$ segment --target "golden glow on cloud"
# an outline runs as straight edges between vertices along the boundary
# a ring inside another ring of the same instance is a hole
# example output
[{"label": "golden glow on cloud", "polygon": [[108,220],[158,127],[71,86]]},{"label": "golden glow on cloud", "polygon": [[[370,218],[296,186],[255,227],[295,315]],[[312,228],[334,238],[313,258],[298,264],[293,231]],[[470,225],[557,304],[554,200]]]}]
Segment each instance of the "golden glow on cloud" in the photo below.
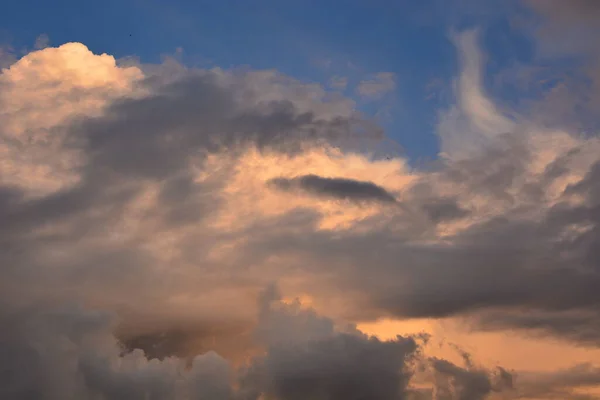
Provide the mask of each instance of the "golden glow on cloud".
[{"label": "golden glow on cloud", "polygon": [[227,203],[227,209],[216,225],[224,229],[234,229],[241,224],[248,223],[254,219],[274,217],[285,214],[295,209],[308,208],[318,211],[322,217],[320,224],[320,229],[347,229],[357,222],[384,212],[386,206],[376,205],[352,204],[345,201],[342,207],[339,200],[319,199],[313,196],[294,193],[288,194],[279,192],[267,185],[270,180],[281,177],[293,178],[299,176],[314,174],[325,177],[353,179],[372,182],[386,188],[393,193],[400,193],[414,178],[408,171],[403,160],[370,161],[367,157],[357,154],[343,154],[336,148],[309,149],[298,155],[290,156],[270,153],[262,154],[255,150],[251,150],[238,161],[233,177],[224,191]]},{"label": "golden glow on cloud", "polygon": [[375,335],[384,339],[391,339],[400,334],[424,332],[431,334],[433,339],[428,349],[429,354],[457,361],[459,358],[456,351],[447,344],[454,344],[476,355],[480,361],[490,365],[500,365],[511,370],[540,371],[549,372],[588,362],[600,363],[600,350],[581,347],[558,341],[554,339],[533,337],[508,331],[502,332],[475,332],[465,329],[460,320],[447,319],[443,320],[393,320],[385,319],[377,322],[359,324],[358,328],[363,332]]},{"label": "golden glow on cloud", "polygon": [[[304,146],[297,152],[276,151],[245,144],[231,151],[184,153],[182,166],[170,175],[122,177],[103,164],[91,173],[85,168],[84,150],[69,142],[81,127],[73,122],[101,116],[116,99],[144,98],[153,94],[137,86],[146,75],[140,67],[119,67],[111,55],[95,55],[79,42],[36,51],[22,58],[0,74],[0,168],[0,185],[22,189],[29,201],[63,195],[36,214],[14,218],[14,230],[26,226],[24,237],[35,234],[35,248],[20,277],[37,301],[73,300],[118,314],[126,332],[142,333],[163,327],[184,330],[192,348],[206,350],[204,340],[215,335],[214,326],[235,332],[225,338],[233,342],[255,324],[257,292],[275,281],[283,290],[282,304],[304,310],[292,310],[315,326],[316,334],[328,333],[329,319],[320,319],[306,310],[311,307],[336,322],[349,316],[361,332],[389,340],[405,334],[425,332],[433,336],[426,348],[428,355],[461,363],[465,358],[450,343],[472,354],[488,369],[499,365],[515,371],[550,372],[586,362],[600,363],[600,350],[533,337],[510,327],[487,333],[464,330],[464,320],[481,306],[494,306],[489,283],[474,270],[459,269],[471,261],[483,270],[496,259],[479,260],[480,252],[464,255],[473,241],[482,240],[478,249],[487,256],[510,252],[497,243],[504,232],[494,236],[497,220],[536,224],[556,205],[582,206],[589,198],[569,188],[585,180],[600,154],[600,141],[561,131],[547,131],[528,121],[511,121],[481,89],[481,59],[472,33],[456,38],[464,59],[463,71],[458,83],[457,104],[442,116],[439,131],[444,149],[442,169],[413,170],[402,157],[383,160],[330,145]],[[353,118],[354,102],[348,99],[331,100],[320,85],[301,83],[271,71],[242,72],[202,71],[232,93],[232,105],[267,115],[273,102],[290,100],[298,113],[311,113],[315,129],[336,119]],[[270,183],[280,178],[291,180],[307,176],[338,180],[343,190],[376,190],[368,202],[331,196],[339,187],[320,188],[321,192],[280,190]],[[438,295],[457,307],[440,313],[440,317],[400,320],[388,316],[412,307],[425,314]],[[570,245],[595,227],[580,220],[557,227],[556,240]],[[89,179],[100,177],[92,194],[68,190]],[[516,142],[502,142],[503,134],[519,125],[527,132]],[[546,254],[534,254],[522,263],[526,278]],[[481,282],[470,308],[459,284],[444,287],[445,281],[462,283],[465,292]],[[189,136],[206,134],[201,118],[191,127],[176,127]],[[503,294],[527,301],[528,297],[510,286]],[[501,156],[495,159],[484,152],[497,145]],[[553,165],[562,167],[560,176],[547,178]],[[257,349],[236,348],[235,359]],[[126,362],[149,362],[137,352]],[[415,287],[428,288],[426,293],[402,293]],[[386,304],[397,295],[408,304]],[[474,366],[455,374],[481,373]],[[383,190],[393,201],[377,201]],[[123,163],[139,161],[133,151]],[[519,277],[508,264],[499,267]],[[547,250],[547,241],[532,250]],[[364,322],[379,313],[379,322]],[[454,245],[465,253],[446,251]],[[209,119],[218,129],[229,129]],[[176,128],[163,134],[177,136]],[[180,362],[169,358],[163,365]]]},{"label": "golden glow on cloud", "polygon": [[0,77],[0,102],[2,106],[3,140],[0,144],[0,157],[1,163],[0,182],[24,187],[37,194],[54,191],[66,185],[75,183],[78,179],[71,170],[78,162],[78,154],[64,148],[65,133],[59,126],[72,118],[99,115],[110,101],[124,95],[131,95],[135,82],[144,76],[137,67],[120,68],[113,57],[106,54],[96,56],[81,43],[68,43],[56,48],[49,48],[31,52],[3,71]]}]

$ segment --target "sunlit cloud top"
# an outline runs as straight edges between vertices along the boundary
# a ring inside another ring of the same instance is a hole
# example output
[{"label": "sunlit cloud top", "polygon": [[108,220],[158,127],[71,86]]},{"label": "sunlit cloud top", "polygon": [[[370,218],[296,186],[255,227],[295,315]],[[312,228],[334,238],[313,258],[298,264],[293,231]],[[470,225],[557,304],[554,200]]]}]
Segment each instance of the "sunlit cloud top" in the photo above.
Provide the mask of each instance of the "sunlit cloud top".
[{"label": "sunlit cloud top", "polygon": [[[578,0],[558,12],[539,1],[526,1],[493,8],[460,1],[446,14],[432,1],[430,11],[408,5],[412,34],[435,25],[434,33],[422,33],[423,51],[405,43],[398,48],[419,61],[420,74],[411,75],[412,62],[374,52],[365,41],[340,46],[338,34],[353,29],[333,20],[331,30],[322,30],[316,16],[314,32],[282,27],[282,40],[307,45],[297,51],[311,55],[310,63],[296,70],[284,62],[263,66],[270,58],[261,52],[232,63],[194,63],[182,58],[180,50],[158,62],[144,44],[139,52],[106,45],[82,28],[82,39],[42,29],[33,49],[20,52],[7,45],[3,51],[0,86],[0,336],[1,398],[11,399],[449,399],[595,399],[600,385],[600,274],[599,263],[600,141],[597,129],[599,52],[588,46],[550,51],[557,31],[574,40],[594,30],[598,7]],[[167,7],[149,2],[138,5],[141,19],[164,13],[165,32],[199,33],[179,9],[198,10],[186,3]],[[243,23],[292,21],[295,29],[303,23],[289,13],[305,10],[297,5],[266,10],[264,1]],[[384,25],[399,9],[387,4],[370,9]],[[522,352],[541,345],[549,358],[535,363]],[[354,21],[363,7],[347,6],[340,20]],[[227,35],[215,59],[233,60],[225,52]],[[409,34],[398,27],[400,43]],[[124,37],[138,37],[139,27]],[[418,146],[431,139],[436,146]]]}]

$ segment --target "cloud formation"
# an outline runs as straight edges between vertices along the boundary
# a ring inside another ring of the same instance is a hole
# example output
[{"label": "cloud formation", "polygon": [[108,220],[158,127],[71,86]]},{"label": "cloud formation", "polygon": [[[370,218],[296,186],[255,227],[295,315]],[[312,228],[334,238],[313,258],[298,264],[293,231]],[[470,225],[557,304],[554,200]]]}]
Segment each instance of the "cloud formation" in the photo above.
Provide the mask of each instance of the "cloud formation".
[{"label": "cloud formation", "polygon": [[358,94],[368,99],[378,99],[396,88],[396,77],[394,73],[388,72],[379,72],[369,79],[365,79],[359,83],[356,89]]},{"label": "cloud formation", "polygon": [[[419,338],[407,336],[384,342],[341,323],[383,318],[462,318],[476,330],[514,329],[597,348],[599,342],[600,272],[598,268],[599,139],[537,124],[535,118],[507,116],[482,89],[482,60],[475,31],[455,36],[463,67],[456,85],[456,105],[441,113],[439,132],[445,154],[428,169],[413,169],[401,158],[378,160],[349,146],[354,138],[376,140],[382,132],[356,110],[352,100],[329,95],[323,88],[268,71],[203,70],[168,64],[121,66],[110,55],[95,55],[77,42],[34,51],[1,72],[0,125],[0,266],[0,317],[2,321],[2,366],[15,375],[1,385],[4,398],[155,398],[257,399],[340,398],[405,399],[420,395],[433,399],[485,399],[518,386],[507,371],[476,367],[467,357],[463,366],[425,355]],[[305,310],[300,303],[288,304],[274,291],[263,290],[275,281],[286,296],[307,298],[315,310]],[[417,364],[423,365],[429,390],[414,386]],[[559,390],[542,382],[520,398]],[[380,93],[389,76],[364,87],[364,94]],[[576,380],[560,393],[570,396],[581,381]]]},{"label": "cloud formation", "polygon": [[537,57],[542,60],[541,65],[548,65],[548,60],[559,59],[558,67],[543,67],[540,73],[536,74],[529,80],[552,86],[543,95],[543,100],[534,104],[537,116],[545,125],[556,126],[573,131],[577,130],[588,133],[597,132],[600,127],[597,118],[600,107],[600,54],[598,48],[600,33],[600,9],[596,1],[578,0],[568,2],[528,0],[524,3],[532,10],[537,18],[531,24]]},{"label": "cloud formation", "polygon": [[559,53],[575,54],[581,52],[597,52],[597,38],[599,33],[598,22],[600,18],[600,7],[595,0],[575,0],[567,2],[556,0],[545,1],[541,0],[526,0],[526,4],[541,15],[543,19],[537,33],[543,41],[549,40],[553,43],[545,42],[541,49],[545,54]]},{"label": "cloud formation", "polygon": [[329,84],[333,89],[344,90],[345,90],[348,84],[348,78],[345,77],[335,76],[334,77],[330,79]]},{"label": "cloud formation", "polygon": [[331,320],[317,315],[312,310],[300,310],[297,305],[281,303],[277,298],[265,296],[261,302],[257,338],[267,351],[237,369],[229,362],[212,351],[195,356],[188,364],[181,358],[148,359],[140,349],[125,352],[113,334],[113,319],[110,314],[85,310],[75,307],[56,309],[50,312],[38,306],[18,315],[1,315],[4,328],[0,337],[3,373],[0,394],[7,399],[96,399],[253,399],[272,395],[279,399],[311,398],[317,396],[334,399],[355,398],[404,399],[411,372],[409,361],[415,355],[418,345],[414,338],[407,337],[385,342],[353,330],[337,331]]},{"label": "cloud formation", "polygon": [[332,178],[322,177],[315,175],[305,175],[300,177],[288,178],[276,178],[271,180],[270,183],[279,189],[287,191],[298,189],[320,196],[336,198],[344,200],[363,201],[369,201],[369,200],[386,203],[393,203],[396,201],[393,195],[388,192],[383,188],[373,183],[341,178]]}]

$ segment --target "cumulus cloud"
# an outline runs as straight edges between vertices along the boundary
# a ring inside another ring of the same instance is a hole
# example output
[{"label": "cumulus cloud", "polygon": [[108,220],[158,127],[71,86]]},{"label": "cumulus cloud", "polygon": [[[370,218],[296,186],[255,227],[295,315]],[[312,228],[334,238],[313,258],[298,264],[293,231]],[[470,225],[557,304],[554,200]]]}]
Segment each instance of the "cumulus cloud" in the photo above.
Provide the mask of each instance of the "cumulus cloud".
[{"label": "cumulus cloud", "polygon": [[67,129],[61,127],[65,121],[76,117],[97,115],[111,101],[125,94],[132,94],[136,80],[143,78],[139,68],[117,68],[114,57],[105,54],[100,56],[95,55],[80,43],[69,43],[57,48],[48,48],[30,53],[4,70],[0,76],[0,101],[3,106],[0,151],[2,158],[2,170],[0,174],[0,182],[5,185],[28,186],[29,191],[44,194],[65,185],[74,183],[77,179],[72,169],[80,162],[78,150],[69,145]]},{"label": "cumulus cloud", "polygon": [[458,398],[459,399],[471,399],[476,400],[485,399],[492,390],[492,385],[486,371],[470,370],[457,366],[446,360],[434,359],[431,360],[432,367],[436,375],[436,389],[434,397],[439,400]]},{"label": "cumulus cloud", "polygon": [[[415,338],[398,336],[395,340],[385,341],[364,335],[351,326],[336,329],[332,320],[319,316],[312,310],[302,310],[298,301],[289,305],[277,301],[277,293],[273,292],[271,297],[264,295],[261,307],[260,329],[259,333],[265,342],[267,349],[267,354],[257,360],[255,365],[249,369],[249,374],[256,379],[246,389],[274,395],[278,399],[326,398],[335,399],[351,398],[404,399],[411,374],[410,362],[416,355],[418,344]],[[257,381],[267,386],[262,388],[255,388]],[[268,376],[258,380],[255,378],[265,373]]]},{"label": "cumulus cloud", "polygon": [[600,54],[598,48],[600,33],[600,9],[596,1],[576,0],[567,2],[529,0],[525,2],[534,13],[535,18],[529,26],[533,27],[533,38],[538,58],[542,59],[541,65],[549,65],[548,60],[559,59],[562,66],[542,68],[543,73],[534,74],[531,80],[541,82],[545,85],[551,84],[551,89],[543,92],[543,101],[534,102],[537,116],[544,124],[592,133],[597,132],[600,127],[597,118],[600,107]]},{"label": "cumulus cloud", "polygon": [[351,326],[337,328],[332,320],[318,315],[312,310],[300,308],[300,302],[289,304],[281,302],[277,292],[270,288],[260,299],[256,341],[265,348],[261,354],[248,360],[238,367],[213,352],[197,355],[188,362],[181,358],[149,359],[141,349],[125,349],[114,335],[114,315],[73,306],[49,309],[40,304],[16,314],[3,312],[0,317],[5,328],[0,335],[3,374],[0,394],[7,399],[35,398],[42,399],[257,399],[263,396],[285,399],[315,398],[342,399],[352,398],[405,399],[408,393],[408,383],[413,371],[412,362],[418,356],[419,338],[397,336],[395,340],[383,341],[363,334]]},{"label": "cumulus cloud", "polygon": [[[412,336],[384,342],[340,323],[391,317],[461,317],[477,330],[518,329],[597,347],[600,294],[598,263],[599,139],[595,136],[583,137],[561,129],[550,130],[526,116],[508,117],[482,90],[482,61],[475,32],[455,36],[463,68],[456,84],[457,105],[443,112],[439,128],[444,154],[430,169],[413,169],[401,158],[379,160],[349,146],[355,138],[377,140],[381,132],[346,99],[329,95],[320,85],[302,83],[273,71],[202,70],[176,65],[118,65],[112,56],[94,54],[77,42],[32,52],[2,71],[0,103],[0,220],[0,292],[3,364],[13,375],[2,387],[4,398],[207,398],[356,398],[401,399],[418,395],[471,400],[490,398],[511,385],[511,374],[422,356],[419,341]],[[415,359],[423,361],[436,389],[430,393],[411,386]],[[262,290],[275,281],[286,296],[307,298],[315,310],[305,310],[300,303],[288,304],[274,291]],[[387,75],[365,89],[367,94],[379,93]],[[568,324],[576,325],[578,334],[567,333]]]}]

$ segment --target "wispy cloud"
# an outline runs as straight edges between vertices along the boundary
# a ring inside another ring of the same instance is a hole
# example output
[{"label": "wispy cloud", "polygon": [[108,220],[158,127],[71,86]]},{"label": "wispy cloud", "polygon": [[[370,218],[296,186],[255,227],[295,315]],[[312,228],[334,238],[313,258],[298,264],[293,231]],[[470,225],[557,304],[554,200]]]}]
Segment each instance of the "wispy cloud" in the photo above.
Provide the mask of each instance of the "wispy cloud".
[{"label": "wispy cloud", "polygon": [[394,73],[388,72],[381,72],[376,74],[372,77],[364,80],[359,83],[356,90],[359,95],[369,99],[379,99],[396,88],[396,77]]},{"label": "wispy cloud", "polygon": [[348,79],[345,77],[336,76],[332,78],[331,78],[328,85],[334,89],[342,90],[346,89],[346,88],[348,84]]}]

